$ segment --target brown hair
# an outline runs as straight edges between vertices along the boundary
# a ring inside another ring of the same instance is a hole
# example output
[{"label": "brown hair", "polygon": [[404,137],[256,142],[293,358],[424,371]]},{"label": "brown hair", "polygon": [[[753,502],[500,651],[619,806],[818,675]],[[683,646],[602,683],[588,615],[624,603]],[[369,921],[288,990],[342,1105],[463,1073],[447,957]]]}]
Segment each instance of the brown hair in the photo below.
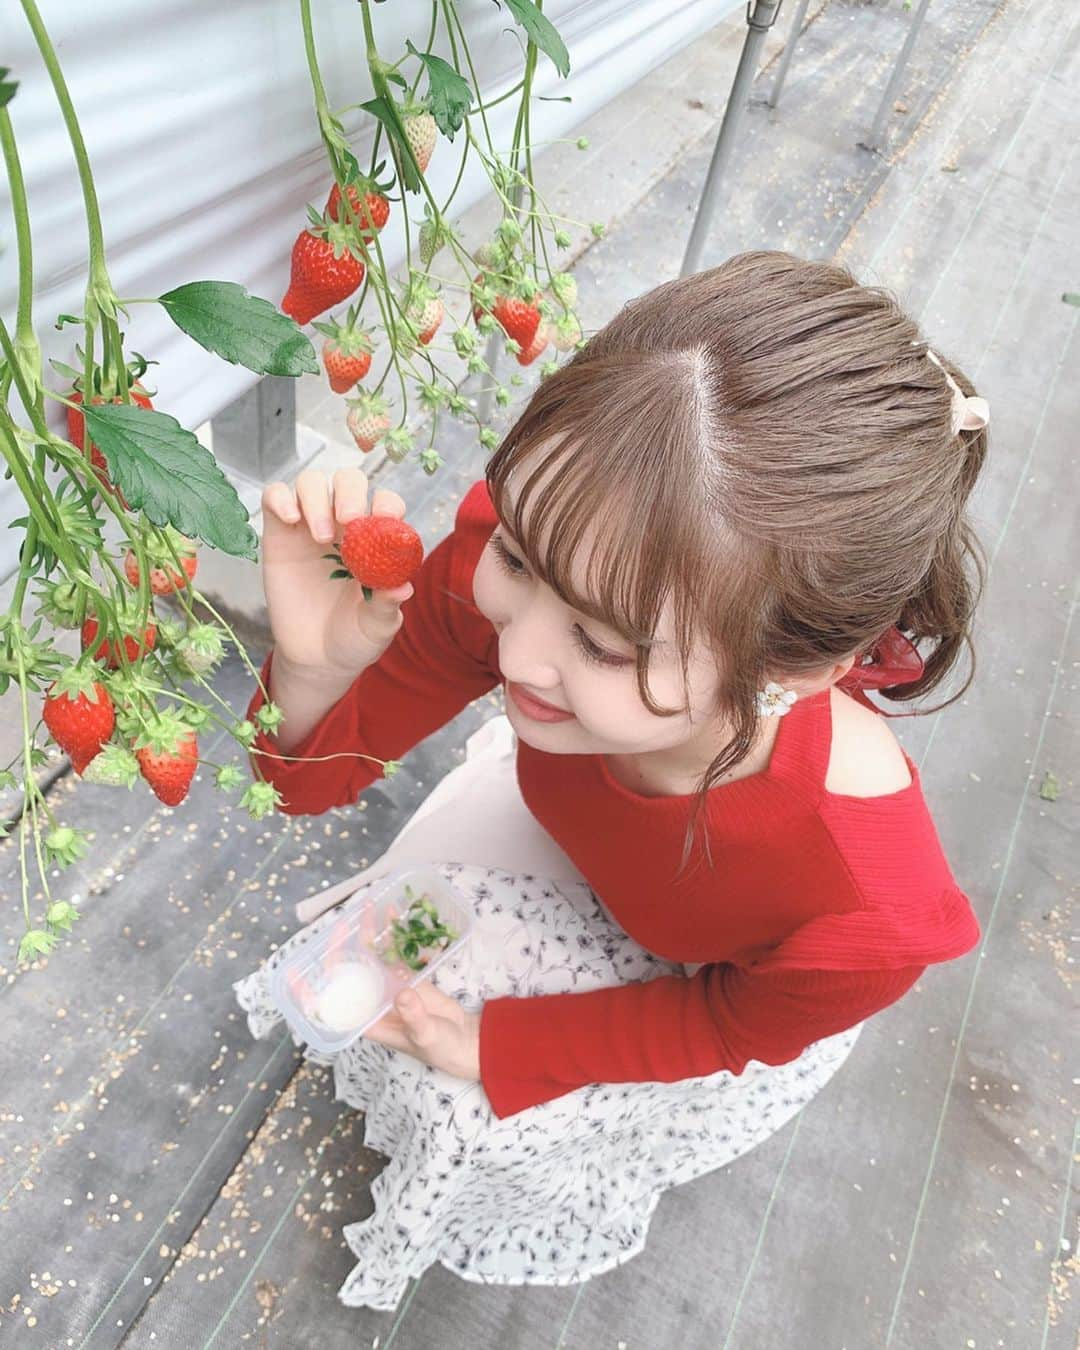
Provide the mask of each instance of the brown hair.
[{"label": "brown hair", "polygon": [[[683,678],[695,637],[715,653],[720,681],[717,712],[732,725],[732,737],[700,782],[679,871],[685,866],[707,791],[751,750],[759,727],[755,695],[769,678],[813,672],[870,649],[895,624],[921,648],[926,670],[917,682],[880,691],[896,701],[917,698],[939,685],[966,646],[972,666],[959,698],[975,674],[968,625],[985,576],[984,557],[963,510],[986,453],[986,432],[952,432],[947,370],[967,394],[971,382],[943,356],[944,370],[925,357],[925,342],[890,292],[859,284],[844,267],[763,251],[738,254],[722,266],[658,286],[627,305],[564,366],[542,382],[485,469],[492,500],[534,571],[566,602],[637,644],[638,694],[654,715],[678,715],[655,704],[646,685],[649,647],[665,599],[670,595]],[[570,568],[586,529],[596,523],[596,546],[585,566],[586,595],[574,590]],[[512,472],[517,499],[507,515],[502,492]],[[552,473],[546,486],[538,484],[540,468]]]}]

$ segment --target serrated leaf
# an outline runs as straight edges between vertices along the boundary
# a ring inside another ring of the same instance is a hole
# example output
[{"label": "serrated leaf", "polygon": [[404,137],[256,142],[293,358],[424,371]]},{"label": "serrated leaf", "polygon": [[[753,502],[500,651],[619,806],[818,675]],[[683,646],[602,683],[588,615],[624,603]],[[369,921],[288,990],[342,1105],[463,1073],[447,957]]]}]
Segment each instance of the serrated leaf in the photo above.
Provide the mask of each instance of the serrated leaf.
[{"label": "serrated leaf", "polygon": [[551,59],[557,70],[564,78],[568,75],[570,67],[569,54],[561,37],[551,22],[537,7],[532,0],[504,0],[516,20],[525,30],[530,40]]},{"label": "serrated leaf", "polygon": [[431,112],[441,132],[451,140],[460,128],[471,106],[472,91],[466,80],[446,61],[431,53],[419,52],[408,39],[407,46],[410,52],[422,61],[428,77],[428,101]]},{"label": "serrated leaf", "polygon": [[391,102],[380,96],[358,105],[380,120],[386,128],[392,140],[398,146],[399,152],[397,159],[405,189],[414,192],[419,192],[421,188],[420,180],[413,163],[404,129],[397,111]]},{"label": "serrated leaf", "polygon": [[243,286],[233,282],[202,281],[186,284],[159,297],[159,301],[179,328],[206,349],[255,373],[292,377],[307,373],[318,373],[319,365],[312,344],[296,323],[267,300],[249,294]]},{"label": "serrated leaf", "polygon": [[236,492],[208,450],[170,415],[132,405],[93,404],[82,407],[89,435],[105,456],[110,478],[133,508],[142,510],[155,525],[171,524],[185,536],[198,538],[230,555],[255,558],[258,539],[248,520],[248,514]]}]

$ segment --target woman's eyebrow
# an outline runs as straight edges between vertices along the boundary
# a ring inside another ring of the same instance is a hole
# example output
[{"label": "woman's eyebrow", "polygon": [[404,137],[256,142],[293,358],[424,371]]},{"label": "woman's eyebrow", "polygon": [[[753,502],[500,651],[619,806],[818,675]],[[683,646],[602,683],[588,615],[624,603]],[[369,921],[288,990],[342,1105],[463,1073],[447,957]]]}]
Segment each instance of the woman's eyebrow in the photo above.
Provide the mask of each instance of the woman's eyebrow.
[{"label": "woman's eyebrow", "polygon": [[[671,645],[667,640],[652,638],[634,645],[644,646],[651,651],[661,650],[667,648]],[[515,544],[520,545],[510,526],[505,523],[496,510],[499,530],[504,534]],[[597,619],[590,615],[581,611],[577,611],[586,619],[602,624],[623,641],[630,641],[622,637],[614,626]]]}]

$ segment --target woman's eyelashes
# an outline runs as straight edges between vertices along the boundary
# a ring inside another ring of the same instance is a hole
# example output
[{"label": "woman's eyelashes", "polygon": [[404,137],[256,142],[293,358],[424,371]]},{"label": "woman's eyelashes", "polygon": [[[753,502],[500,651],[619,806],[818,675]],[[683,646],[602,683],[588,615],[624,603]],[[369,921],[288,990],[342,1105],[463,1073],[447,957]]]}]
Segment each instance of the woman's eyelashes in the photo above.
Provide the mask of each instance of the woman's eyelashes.
[{"label": "woman's eyelashes", "polygon": [[[609,668],[619,668],[631,664],[628,658],[621,657],[605,651],[594,643],[579,625],[574,624],[571,631],[576,645],[582,656],[589,662]],[[527,575],[527,570],[523,561],[509,551],[501,537],[496,533],[491,536],[490,542],[497,564],[504,573],[512,578],[520,578]]]}]

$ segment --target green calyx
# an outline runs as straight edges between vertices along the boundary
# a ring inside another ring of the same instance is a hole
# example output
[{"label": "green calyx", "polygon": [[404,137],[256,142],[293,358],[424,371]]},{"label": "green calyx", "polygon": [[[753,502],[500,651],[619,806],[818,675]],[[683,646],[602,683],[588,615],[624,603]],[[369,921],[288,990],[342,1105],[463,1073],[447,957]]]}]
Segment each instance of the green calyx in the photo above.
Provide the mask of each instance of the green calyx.
[{"label": "green calyx", "polygon": [[85,855],[90,845],[86,832],[76,830],[68,826],[58,826],[47,832],[42,841],[49,859],[62,867],[68,867]]},{"label": "green calyx", "polygon": [[105,744],[80,775],[82,782],[107,786],[121,786],[131,789],[140,776],[138,761],[132,752],[125,747],[114,743]]},{"label": "green calyx", "polygon": [[261,781],[255,781],[250,784],[239,800],[239,804],[247,810],[253,819],[261,819],[271,813],[282,800],[280,793],[271,784]]}]

